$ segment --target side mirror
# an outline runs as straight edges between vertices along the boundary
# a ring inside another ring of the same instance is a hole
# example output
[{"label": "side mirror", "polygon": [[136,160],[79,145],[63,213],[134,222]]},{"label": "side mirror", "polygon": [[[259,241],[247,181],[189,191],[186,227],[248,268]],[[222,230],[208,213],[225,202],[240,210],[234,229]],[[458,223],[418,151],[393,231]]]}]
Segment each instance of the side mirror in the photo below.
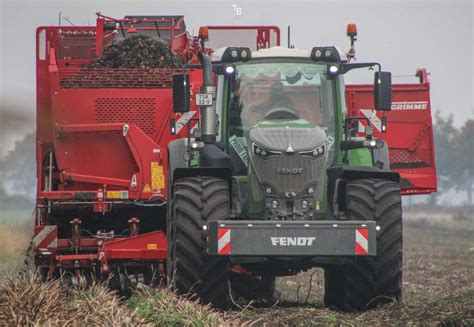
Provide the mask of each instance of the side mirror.
[{"label": "side mirror", "polygon": [[374,81],[374,106],[376,110],[387,111],[391,110],[392,95],[391,74],[390,72],[377,71],[374,75],[375,76]]},{"label": "side mirror", "polygon": [[182,113],[189,112],[190,108],[190,95],[189,74],[174,74],[173,77],[173,111],[176,113]]}]

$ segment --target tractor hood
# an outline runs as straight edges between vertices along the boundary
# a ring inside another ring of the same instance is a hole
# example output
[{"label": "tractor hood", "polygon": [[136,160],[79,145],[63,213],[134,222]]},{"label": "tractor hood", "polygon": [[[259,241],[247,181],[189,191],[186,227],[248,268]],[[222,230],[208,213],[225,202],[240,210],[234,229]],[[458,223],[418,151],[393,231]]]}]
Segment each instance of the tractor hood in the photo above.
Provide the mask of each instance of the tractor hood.
[{"label": "tractor hood", "polygon": [[259,123],[250,131],[249,136],[250,141],[270,151],[287,152],[296,152],[312,150],[322,145],[326,139],[326,134],[323,129],[305,120],[295,120],[286,122],[276,121],[264,121]]}]

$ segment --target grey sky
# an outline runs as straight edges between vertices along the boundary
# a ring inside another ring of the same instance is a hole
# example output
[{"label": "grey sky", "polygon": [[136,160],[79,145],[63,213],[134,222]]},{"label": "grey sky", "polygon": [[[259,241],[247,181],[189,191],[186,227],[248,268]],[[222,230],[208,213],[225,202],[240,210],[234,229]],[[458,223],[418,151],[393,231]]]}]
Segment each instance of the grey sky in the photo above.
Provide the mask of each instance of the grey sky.
[{"label": "grey sky", "polygon": [[[184,14],[189,32],[196,31],[200,25],[279,25],[282,31],[282,41],[286,46],[286,25],[292,25],[292,42],[298,48],[310,48],[316,45],[337,45],[347,50],[349,44],[344,30],[347,23],[354,22],[358,24],[359,38],[357,45],[357,57],[359,61],[380,61],[385,70],[391,70],[394,75],[414,74],[418,67],[426,67],[431,74],[432,88],[432,108],[446,115],[450,113],[454,115],[456,125],[461,125],[466,119],[474,117],[473,106],[474,101],[473,82],[474,70],[472,62],[474,51],[473,18],[474,12],[472,1],[293,1],[156,1],[113,1],[109,0],[55,1],[22,1],[0,0],[0,62],[0,103],[3,111],[0,116],[0,157],[12,147],[14,139],[21,138],[25,132],[34,130],[35,100],[35,49],[34,32],[38,25],[57,25],[59,11],[76,25],[95,24],[95,12],[100,11],[108,16],[121,17],[128,14]],[[369,76],[357,75],[347,76],[351,81],[370,81]],[[233,3],[242,8],[242,15],[235,15]],[[7,116],[4,111],[9,108],[16,110],[17,115]]]}]

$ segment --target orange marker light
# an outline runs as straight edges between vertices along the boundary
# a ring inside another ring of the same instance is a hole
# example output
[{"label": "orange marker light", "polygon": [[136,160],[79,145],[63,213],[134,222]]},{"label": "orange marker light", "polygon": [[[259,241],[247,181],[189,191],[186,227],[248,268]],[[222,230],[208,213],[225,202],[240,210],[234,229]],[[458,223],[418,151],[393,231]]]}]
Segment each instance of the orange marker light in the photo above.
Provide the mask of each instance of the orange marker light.
[{"label": "orange marker light", "polygon": [[352,37],[357,36],[357,28],[356,24],[348,24],[347,27],[347,35],[348,37]]},{"label": "orange marker light", "polygon": [[137,29],[132,25],[127,29],[127,33],[137,33]]},{"label": "orange marker light", "polygon": [[208,40],[208,36],[209,32],[208,31],[208,27],[206,26],[202,26],[199,28],[199,32],[198,37],[203,40]]}]

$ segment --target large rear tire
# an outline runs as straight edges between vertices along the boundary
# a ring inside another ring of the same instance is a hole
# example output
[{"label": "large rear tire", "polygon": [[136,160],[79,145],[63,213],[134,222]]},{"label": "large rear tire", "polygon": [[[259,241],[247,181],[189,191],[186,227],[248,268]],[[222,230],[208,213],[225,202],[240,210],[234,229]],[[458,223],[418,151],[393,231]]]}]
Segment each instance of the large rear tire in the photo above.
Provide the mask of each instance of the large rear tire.
[{"label": "large rear tire", "polygon": [[380,179],[366,179],[346,182],[346,212],[350,220],[375,220],[380,228],[377,232],[377,257],[356,257],[353,262],[340,266],[332,266],[325,269],[325,292],[324,301],[326,306],[333,307],[345,311],[363,310],[372,308],[378,305],[396,300],[401,300],[402,294],[402,212],[400,190],[399,184],[391,181]]},{"label": "large rear tire", "polygon": [[174,194],[172,205],[171,217],[168,228],[168,239],[171,248],[168,254],[168,275],[173,287],[178,293],[191,296],[196,294],[203,303],[211,303],[215,308],[226,309],[230,303],[229,283],[230,279],[230,264],[228,258],[208,256],[203,226],[211,221],[228,219],[230,209],[229,186],[227,181],[213,177],[192,177],[177,180],[174,185]]}]

